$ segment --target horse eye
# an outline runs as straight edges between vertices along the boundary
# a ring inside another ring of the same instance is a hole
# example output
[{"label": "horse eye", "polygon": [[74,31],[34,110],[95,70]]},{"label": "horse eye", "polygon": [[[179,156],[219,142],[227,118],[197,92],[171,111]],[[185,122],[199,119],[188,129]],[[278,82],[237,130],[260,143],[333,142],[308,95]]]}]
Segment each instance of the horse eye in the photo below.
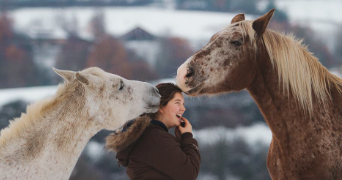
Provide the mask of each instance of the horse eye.
[{"label": "horse eye", "polygon": [[121,79],[120,81],[120,86],[119,90],[122,90],[123,89],[125,85],[123,81]]},{"label": "horse eye", "polygon": [[242,42],[238,41],[233,41],[230,43],[236,46],[241,46],[242,44]]}]

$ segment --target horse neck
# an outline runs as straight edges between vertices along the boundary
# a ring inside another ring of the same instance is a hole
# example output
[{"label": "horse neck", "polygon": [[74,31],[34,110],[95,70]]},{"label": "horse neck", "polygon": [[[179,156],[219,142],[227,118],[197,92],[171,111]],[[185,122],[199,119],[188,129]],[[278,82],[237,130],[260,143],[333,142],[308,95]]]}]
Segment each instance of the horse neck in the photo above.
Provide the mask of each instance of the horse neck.
[{"label": "horse neck", "polygon": [[[258,64],[259,67],[257,68],[255,78],[247,89],[254,99],[262,113],[266,121],[272,132],[277,138],[286,137],[281,127],[287,127],[286,121],[278,115],[282,109],[278,109],[281,107],[278,101],[280,99],[285,99],[281,95],[277,89],[278,85],[278,80],[276,76],[272,75],[276,71],[272,71],[272,68],[270,62],[268,63]],[[287,111],[284,108],[283,111]]]},{"label": "horse neck", "polygon": [[[255,77],[253,81],[247,89],[250,93],[256,102],[264,117],[272,132],[274,137],[279,143],[281,145],[287,146],[289,142],[297,138],[294,136],[305,136],[307,132],[314,133],[321,124],[330,124],[333,119],[325,117],[334,111],[334,105],[331,103],[337,103],[341,104],[341,98],[337,97],[337,102],[326,101],[323,105],[317,98],[313,97],[313,115],[308,112],[301,107],[296,98],[291,92],[287,93],[283,88],[283,83],[279,81],[277,71],[272,64],[264,46],[259,44],[258,47],[260,48],[259,55],[257,59],[257,68]],[[330,92],[339,94],[332,88]]]},{"label": "horse neck", "polygon": [[[65,179],[69,177],[75,164],[83,149],[89,140],[99,129],[94,125],[91,116],[89,118],[87,106],[84,105],[86,101],[80,101],[81,98],[77,96],[70,96],[64,101],[58,103],[44,113],[41,119],[37,119],[30,127],[28,127],[16,138],[11,139],[1,151],[8,154],[1,154],[1,158],[6,158],[1,162],[7,162],[1,166],[12,166],[18,168],[12,168],[17,172],[14,172],[18,177],[31,177],[31,179],[38,179],[54,177],[56,179]],[[12,174],[13,172],[8,172]]]}]

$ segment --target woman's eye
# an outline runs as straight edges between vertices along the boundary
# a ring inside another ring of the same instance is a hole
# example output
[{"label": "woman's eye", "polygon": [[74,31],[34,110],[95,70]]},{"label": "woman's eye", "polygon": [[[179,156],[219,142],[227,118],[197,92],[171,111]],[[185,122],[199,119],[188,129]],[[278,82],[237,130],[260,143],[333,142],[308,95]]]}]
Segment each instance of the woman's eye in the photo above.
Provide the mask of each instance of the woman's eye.
[{"label": "woman's eye", "polygon": [[240,41],[233,41],[230,43],[236,46],[241,46],[242,44],[242,42]]},{"label": "woman's eye", "polygon": [[120,85],[119,90],[122,90],[124,87],[125,86],[123,81],[121,79],[120,81]]}]

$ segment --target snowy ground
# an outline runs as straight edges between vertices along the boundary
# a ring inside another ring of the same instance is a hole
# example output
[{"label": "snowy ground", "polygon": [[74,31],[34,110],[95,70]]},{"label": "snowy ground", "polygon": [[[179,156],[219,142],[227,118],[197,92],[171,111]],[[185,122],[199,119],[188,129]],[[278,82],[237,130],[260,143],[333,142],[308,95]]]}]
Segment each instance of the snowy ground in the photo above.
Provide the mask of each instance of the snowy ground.
[{"label": "snowy ground", "polygon": [[0,89],[0,108],[5,104],[14,101],[18,100],[22,100],[28,102],[34,102],[53,95],[56,91],[57,90],[57,86],[43,86],[41,87],[36,87],[20,88]]},{"label": "snowy ground", "polygon": [[[230,142],[237,138],[242,138],[246,142],[253,148],[258,148],[261,146],[268,146],[270,143],[272,138],[272,134],[268,126],[262,123],[258,124],[255,124],[251,126],[247,127],[239,127],[234,129],[221,127],[207,128],[209,129],[194,130],[193,132],[194,136],[198,142],[201,146],[212,145],[216,143],[221,140],[226,140],[224,141]],[[104,148],[104,144],[94,141],[90,141],[85,148],[86,153],[88,154],[90,158],[94,161],[98,160],[106,151]]]},{"label": "snowy ground", "polygon": [[194,130],[193,135],[194,133],[194,137],[198,140],[200,144],[206,144],[210,145],[215,143],[221,139],[224,139],[228,141],[231,141],[237,138],[242,138],[248,143],[251,145],[255,145],[260,143],[268,145],[270,144],[272,138],[272,134],[268,126],[267,126],[263,123],[259,123],[261,124],[255,124],[251,126],[247,127],[238,127],[233,129],[221,127],[216,127],[199,130]]},{"label": "snowy ground", "polygon": [[[107,31],[116,36],[120,36],[138,26],[153,34],[162,36],[167,35],[181,37],[189,39],[208,39],[215,33],[229,24],[235,14],[225,13],[204,12],[192,11],[184,11],[163,9],[155,7],[106,7],[101,9],[104,13],[105,23]],[[52,8],[31,8],[27,9],[20,9],[11,12],[11,16],[14,20],[15,27],[19,30],[26,29],[43,29],[52,30],[59,27],[61,19],[69,20],[70,22],[75,21],[81,33],[85,37],[89,37],[89,29],[88,25],[90,20],[99,9],[89,8],[66,8],[62,9]],[[65,36],[60,31],[56,31],[56,36],[61,37]],[[246,17],[251,19],[251,15]]]},{"label": "snowy ground", "polygon": [[[65,21],[77,26],[81,35],[86,38],[90,38],[89,29],[89,22],[93,15],[100,10],[103,11],[105,21],[104,23],[108,32],[119,37],[136,27],[139,26],[156,35],[168,35],[181,37],[196,41],[207,41],[213,34],[227,26],[236,13],[224,13],[196,11],[186,11],[170,9],[165,9],[158,7],[116,7],[94,8],[74,8],[34,8],[20,9],[9,12],[14,21],[15,28],[19,30],[27,32],[33,36],[35,31],[53,31],[56,37],[64,37],[67,35],[61,31],[60,25]],[[277,0],[278,7],[288,12],[291,22],[311,26],[313,29],[328,35],[326,38],[332,39],[332,32],[339,30],[337,26],[342,24],[342,11],[340,11],[342,4],[342,0],[312,0],[314,1],[302,0],[293,1],[285,0]],[[261,1],[261,7],[265,7],[267,1]],[[255,17],[247,14],[246,19],[254,19]]]},{"label": "snowy ground", "polygon": [[335,37],[336,32],[341,30],[342,24],[342,10],[341,12],[342,4],[342,0],[277,0],[276,4],[280,9],[284,10],[288,13],[290,20],[292,24],[299,24],[302,26],[310,27],[317,32],[316,36],[321,36],[320,38],[325,42],[326,42],[329,48],[333,50],[333,45],[336,38]]},{"label": "snowy ground", "polygon": [[295,0],[278,0],[276,3],[278,7],[287,12],[290,17],[291,21],[296,21],[301,23],[316,22],[324,22],[332,24],[338,24],[342,25],[342,13],[341,9],[342,5],[342,1],[340,0],[299,0],[293,1]]}]

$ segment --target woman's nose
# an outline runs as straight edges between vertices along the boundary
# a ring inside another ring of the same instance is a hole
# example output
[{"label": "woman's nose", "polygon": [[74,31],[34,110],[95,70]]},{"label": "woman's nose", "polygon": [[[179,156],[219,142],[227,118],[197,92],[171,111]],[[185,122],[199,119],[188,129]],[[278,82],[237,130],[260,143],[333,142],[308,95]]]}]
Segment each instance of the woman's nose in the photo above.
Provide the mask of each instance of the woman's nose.
[{"label": "woman's nose", "polygon": [[181,106],[181,110],[184,111],[186,110],[185,106]]}]

